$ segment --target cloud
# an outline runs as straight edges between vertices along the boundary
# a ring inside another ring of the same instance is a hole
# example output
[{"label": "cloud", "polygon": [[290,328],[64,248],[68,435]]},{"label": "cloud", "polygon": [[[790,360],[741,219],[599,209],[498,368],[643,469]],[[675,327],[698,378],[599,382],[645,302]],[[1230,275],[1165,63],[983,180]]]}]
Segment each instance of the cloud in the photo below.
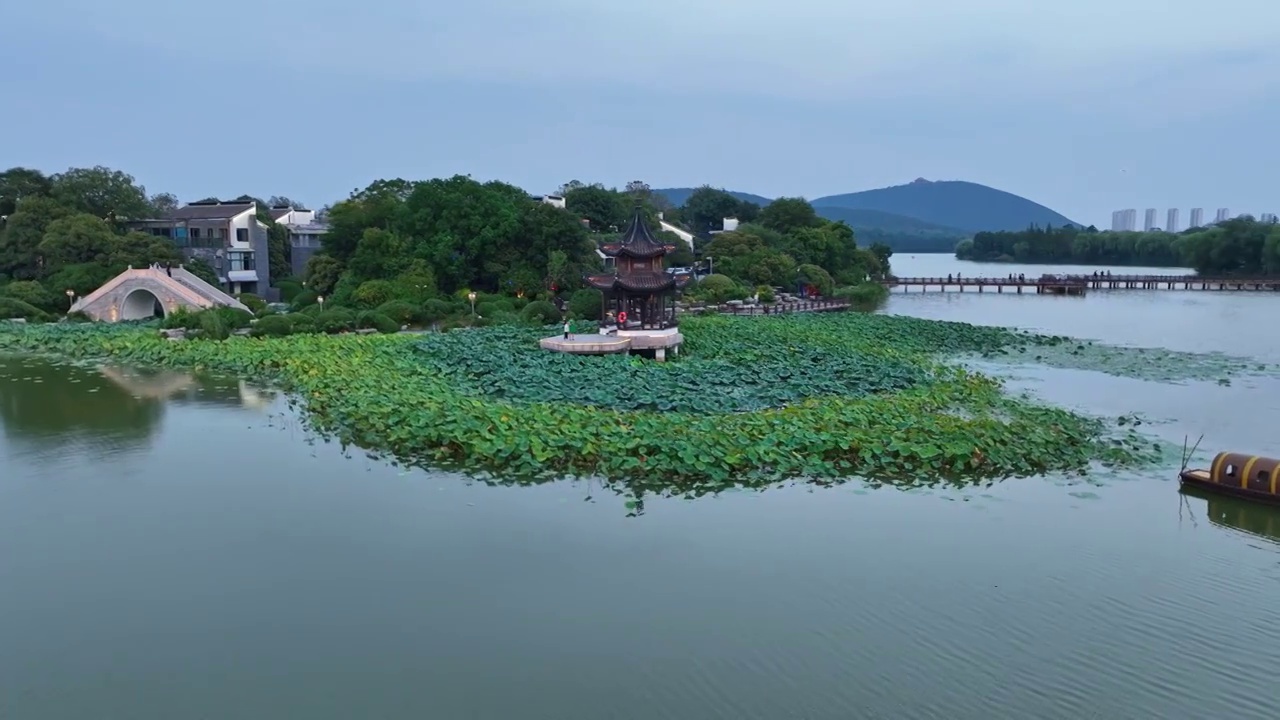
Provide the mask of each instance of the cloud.
[{"label": "cloud", "polygon": [[[143,43],[172,52],[221,52],[293,69],[355,72],[392,80],[453,79],[562,86],[611,84],[702,95],[739,94],[818,102],[872,102],[928,97],[941,101],[1010,102],[1033,98],[1101,97],[1154,76],[1175,87],[1187,73],[1206,83],[1247,85],[1257,92],[1280,82],[1274,53],[1263,63],[1255,57],[1272,50],[1280,6],[1273,0],[1216,0],[1210,12],[1200,0],[1077,0],[1053,3],[1042,0],[876,0],[647,0],[638,4],[592,0],[469,0],[453,3],[410,0],[367,0],[363,4],[328,0],[223,0],[215,13],[203,6],[159,0],[108,3],[86,0],[50,0],[27,13],[90,26],[128,42]],[[1215,56],[1254,58],[1252,63],[1214,62],[1187,69],[1185,59]]]}]

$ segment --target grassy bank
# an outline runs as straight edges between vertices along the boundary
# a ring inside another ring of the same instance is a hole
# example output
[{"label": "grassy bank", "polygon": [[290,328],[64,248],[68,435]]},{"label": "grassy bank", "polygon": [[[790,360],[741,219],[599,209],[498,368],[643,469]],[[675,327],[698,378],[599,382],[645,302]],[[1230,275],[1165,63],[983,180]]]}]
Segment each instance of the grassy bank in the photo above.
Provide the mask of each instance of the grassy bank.
[{"label": "grassy bank", "polygon": [[1065,341],[995,328],[885,316],[844,313],[766,318],[690,317],[681,327],[688,340],[680,360],[663,364],[626,357],[583,358],[542,352],[535,341],[548,331],[514,327],[481,328],[423,335],[306,335],[169,342],[150,329],[91,325],[4,325],[0,330],[0,351],[38,352],[79,359],[96,358],[141,365],[193,368],[273,380],[294,393],[308,423],[320,432],[414,465],[450,467],[536,481],[565,475],[598,476],[624,483],[628,492],[702,493],[799,477],[823,482],[856,475],[909,484],[924,479],[976,480],[1084,470],[1094,461],[1133,466],[1159,459],[1151,441],[1113,424],[1005,395],[998,380],[944,362],[948,356],[1024,354],[1029,347],[1057,348]]}]

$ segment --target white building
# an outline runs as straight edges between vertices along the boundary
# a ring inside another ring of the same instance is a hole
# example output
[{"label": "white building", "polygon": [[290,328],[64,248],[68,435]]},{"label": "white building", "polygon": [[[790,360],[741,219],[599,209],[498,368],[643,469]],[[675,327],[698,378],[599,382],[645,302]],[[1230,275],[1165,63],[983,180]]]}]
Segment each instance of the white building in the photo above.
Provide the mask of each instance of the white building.
[{"label": "white building", "polygon": [[1179,209],[1175,208],[1170,208],[1167,212],[1167,220],[1164,228],[1166,232],[1175,233],[1180,231],[1179,223]]},{"label": "white building", "polygon": [[1192,208],[1190,212],[1189,223],[1189,227],[1192,228],[1203,227],[1204,221],[1204,213],[1203,208]]},{"label": "white building", "polygon": [[1144,224],[1143,228],[1144,232],[1149,232],[1156,229],[1156,224],[1157,210],[1154,208],[1149,208],[1145,210],[1144,217]]},{"label": "white building", "polygon": [[1113,211],[1112,226],[1112,231],[1120,232],[1133,231],[1136,229],[1136,209],[1125,209]]},{"label": "white building", "polygon": [[1215,219],[1215,223],[1223,222],[1231,218],[1229,208],[1219,208],[1216,212]]}]

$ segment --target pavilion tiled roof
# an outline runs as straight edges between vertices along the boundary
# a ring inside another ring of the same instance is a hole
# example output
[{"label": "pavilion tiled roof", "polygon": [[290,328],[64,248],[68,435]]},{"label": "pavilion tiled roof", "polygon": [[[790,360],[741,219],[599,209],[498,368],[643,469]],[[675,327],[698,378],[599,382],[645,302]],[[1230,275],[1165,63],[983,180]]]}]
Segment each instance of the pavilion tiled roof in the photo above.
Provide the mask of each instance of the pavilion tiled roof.
[{"label": "pavilion tiled roof", "polygon": [[637,207],[631,220],[619,242],[606,244],[601,247],[601,252],[608,256],[626,255],[637,258],[649,258],[665,254],[668,250],[668,246],[656,240],[651,233],[644,219],[642,208]]},{"label": "pavilion tiled roof", "polygon": [[601,290],[611,290],[616,288],[633,292],[654,292],[682,286],[688,283],[688,278],[684,276],[677,276],[665,271],[650,271],[624,274],[620,275],[607,274],[586,276],[585,280],[591,286]]}]

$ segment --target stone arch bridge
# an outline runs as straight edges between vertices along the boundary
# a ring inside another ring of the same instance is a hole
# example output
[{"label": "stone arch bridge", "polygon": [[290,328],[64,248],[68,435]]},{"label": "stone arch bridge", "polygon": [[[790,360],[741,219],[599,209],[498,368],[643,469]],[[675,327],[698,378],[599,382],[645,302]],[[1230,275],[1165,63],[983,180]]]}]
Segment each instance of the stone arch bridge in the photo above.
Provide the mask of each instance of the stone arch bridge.
[{"label": "stone arch bridge", "polygon": [[148,268],[136,269],[131,267],[90,294],[76,300],[70,308],[70,312],[81,312],[96,321],[116,322],[166,316],[181,307],[193,312],[219,306],[227,306],[248,311],[247,307],[230,295],[202,280],[181,266],[174,268],[164,268],[154,265]]}]

